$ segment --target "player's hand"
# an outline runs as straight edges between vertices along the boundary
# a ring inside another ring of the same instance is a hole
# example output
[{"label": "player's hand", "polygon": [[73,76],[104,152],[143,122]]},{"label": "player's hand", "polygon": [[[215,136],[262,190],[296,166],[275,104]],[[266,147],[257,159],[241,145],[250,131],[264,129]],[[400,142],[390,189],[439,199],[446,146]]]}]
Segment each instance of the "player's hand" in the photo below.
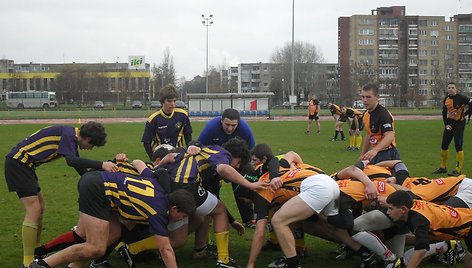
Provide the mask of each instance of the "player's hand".
[{"label": "player's hand", "polygon": [[377,155],[377,151],[373,150],[370,150],[365,153],[365,154],[360,157],[360,160],[366,160],[370,161]]},{"label": "player's hand", "polygon": [[451,125],[446,125],[445,128],[447,131],[453,130],[452,129]]},{"label": "player's hand", "polygon": [[366,186],[365,187],[365,197],[370,200],[376,199],[378,195],[377,189],[376,188],[373,183],[371,183]]},{"label": "player's hand", "polygon": [[248,188],[254,191],[261,190],[262,190],[266,189],[269,185],[270,184],[266,181],[260,180],[259,181],[251,183],[250,183]]},{"label": "player's hand", "polygon": [[392,177],[394,176],[387,178],[385,180],[386,183],[395,184],[396,184],[396,177]]},{"label": "player's hand", "polygon": [[128,161],[128,159],[125,153],[119,153],[115,156],[115,160],[119,162],[124,162]]},{"label": "player's hand", "polygon": [[275,177],[277,178],[273,178],[270,182],[270,188],[272,192],[274,192],[278,189],[282,187],[283,185],[282,179],[279,177]]},{"label": "player's hand", "polygon": [[117,172],[118,170],[118,165],[115,164],[115,163],[107,161],[108,162],[103,162],[102,165],[102,169],[109,172]]},{"label": "player's hand", "polygon": [[240,236],[242,236],[245,232],[245,227],[239,222],[235,220],[232,224],[231,222],[232,229],[233,228],[237,231]]},{"label": "player's hand", "polygon": [[201,149],[200,147],[192,145],[190,145],[187,149],[187,154],[191,155],[195,155],[199,153],[200,153]]}]

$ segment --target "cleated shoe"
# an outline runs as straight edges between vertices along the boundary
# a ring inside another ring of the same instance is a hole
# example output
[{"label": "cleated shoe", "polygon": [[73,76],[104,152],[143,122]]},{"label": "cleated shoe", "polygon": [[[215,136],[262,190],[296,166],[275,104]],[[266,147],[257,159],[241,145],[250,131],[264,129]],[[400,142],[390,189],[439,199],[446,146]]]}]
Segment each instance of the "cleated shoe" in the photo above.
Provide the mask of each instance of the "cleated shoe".
[{"label": "cleated shoe", "polygon": [[231,259],[230,260],[228,263],[223,263],[221,260],[217,260],[216,267],[219,268],[240,268],[240,266],[238,266],[234,260],[234,259],[229,258]]},{"label": "cleated shoe", "polygon": [[431,173],[434,174],[443,174],[447,173],[447,169],[445,168],[439,168],[433,172]]},{"label": "cleated shoe", "polygon": [[[45,263],[45,262],[41,260],[36,259],[28,265],[28,268],[50,268],[50,266]],[[39,264],[39,262],[41,262],[44,264]],[[24,267],[24,265],[19,266],[22,267]]]},{"label": "cleated shoe", "polygon": [[377,266],[377,261],[374,255],[372,254],[369,255],[369,256],[362,259],[360,265],[357,267],[362,268],[372,268]]},{"label": "cleated shoe", "polygon": [[397,259],[389,261],[385,261],[383,267],[384,268],[399,268],[403,267],[402,259],[398,258]]},{"label": "cleated shoe", "polygon": [[453,172],[448,173],[448,177],[449,176],[457,177],[461,175],[461,173],[455,170],[451,171]]},{"label": "cleated shoe", "polygon": [[268,266],[270,268],[282,268],[287,267],[287,263],[286,262],[287,260],[285,256],[280,256],[282,257],[279,257],[275,260],[271,262]]},{"label": "cleated shoe", "polygon": [[449,267],[455,265],[457,256],[457,241],[455,240],[449,240],[448,242],[447,240],[448,248],[448,249],[444,254],[446,261],[446,265]]},{"label": "cleated shoe", "polygon": [[126,244],[124,244],[124,245],[117,249],[118,254],[122,257],[127,264],[129,268],[134,268],[135,266],[133,260],[129,251],[129,246]]},{"label": "cleated shoe", "polygon": [[91,263],[89,267],[92,268],[112,268],[112,266],[106,259],[105,261],[98,263],[97,263],[94,261]]}]

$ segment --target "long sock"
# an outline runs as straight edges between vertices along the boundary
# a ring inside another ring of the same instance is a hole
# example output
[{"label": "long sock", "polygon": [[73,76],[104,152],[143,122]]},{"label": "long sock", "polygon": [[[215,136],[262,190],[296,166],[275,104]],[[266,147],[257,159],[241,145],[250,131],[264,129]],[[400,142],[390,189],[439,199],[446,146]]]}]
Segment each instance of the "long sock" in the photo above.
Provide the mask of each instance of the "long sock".
[{"label": "long sock", "polygon": [[338,136],[339,131],[335,131],[334,139],[336,140]]},{"label": "long sock", "polygon": [[306,249],[306,245],[304,237],[304,234],[302,226],[302,222],[297,222],[296,224],[295,222],[292,230],[293,236],[294,234],[296,250],[299,251],[305,251]]},{"label": "long sock", "polygon": [[461,172],[464,160],[464,151],[458,151],[456,154],[456,171],[460,173]]},{"label": "long sock", "polygon": [[356,147],[359,148],[362,146],[362,142],[363,140],[362,135],[357,135],[356,138]]},{"label": "long sock", "polygon": [[355,136],[350,134],[349,141],[349,147],[354,148],[355,146]]},{"label": "long sock", "polygon": [[343,130],[339,131],[341,135],[341,138],[344,139],[345,139],[345,136],[343,131],[341,131]]},{"label": "long sock", "polygon": [[361,244],[366,247],[379,256],[384,260],[395,260],[396,256],[386,247],[378,237],[373,234],[369,232],[360,232],[356,234],[352,237],[352,238]]},{"label": "long sock", "polygon": [[22,231],[23,253],[23,264],[26,268],[34,259],[34,250],[37,243],[37,239],[38,225],[33,223],[23,222],[22,227]]},{"label": "long sock", "polygon": [[226,231],[225,232],[215,233],[215,238],[217,248],[218,258],[218,259],[224,263],[228,263],[229,261],[229,233],[230,232]]},{"label": "long sock", "polygon": [[35,255],[39,256],[43,256],[50,253],[61,250],[75,244],[82,243],[86,241],[83,239],[74,232],[76,231],[69,231],[65,233],[60,235],[52,240],[41,246],[36,248],[35,251]]},{"label": "long sock", "polygon": [[[429,245],[429,249],[426,253],[424,257],[425,258],[429,257],[436,254],[441,254],[445,252],[448,248],[448,246],[446,242],[444,241],[433,244],[431,244]],[[408,264],[414,252],[414,248],[410,248],[412,249],[407,250],[404,255],[404,260],[405,264]]]},{"label": "long sock", "polygon": [[441,150],[441,158],[440,167],[442,168],[446,168],[447,166],[448,155],[449,151],[447,150]]},{"label": "long sock", "polygon": [[134,255],[138,255],[137,254],[146,250],[149,250],[158,249],[158,245],[154,236],[151,236],[149,237],[136,242],[129,245],[129,252]]}]

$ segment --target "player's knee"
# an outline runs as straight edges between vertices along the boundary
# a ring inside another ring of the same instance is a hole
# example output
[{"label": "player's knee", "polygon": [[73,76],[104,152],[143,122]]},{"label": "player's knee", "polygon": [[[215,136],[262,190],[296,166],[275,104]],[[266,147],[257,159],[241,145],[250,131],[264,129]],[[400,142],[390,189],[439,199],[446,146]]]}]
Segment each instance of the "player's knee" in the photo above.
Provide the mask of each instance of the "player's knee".
[{"label": "player's knee", "polygon": [[84,248],[85,246],[84,255],[87,255],[83,258],[94,259],[99,258],[105,255],[106,251],[106,245],[97,245],[89,243],[85,243]]}]

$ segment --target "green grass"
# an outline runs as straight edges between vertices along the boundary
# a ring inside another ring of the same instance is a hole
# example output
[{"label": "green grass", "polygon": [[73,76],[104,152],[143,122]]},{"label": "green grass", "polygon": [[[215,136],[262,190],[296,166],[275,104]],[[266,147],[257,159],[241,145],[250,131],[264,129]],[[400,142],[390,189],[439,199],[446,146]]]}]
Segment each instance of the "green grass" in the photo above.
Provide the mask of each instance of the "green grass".
[{"label": "green grass", "polygon": [[[322,133],[305,135],[306,121],[268,121],[248,122],[253,130],[257,143],[266,143],[272,146],[274,153],[295,150],[303,157],[304,161],[331,173],[351,164],[357,160],[359,153],[345,150],[348,142],[329,142],[334,130],[334,121],[321,121]],[[37,171],[46,203],[42,243],[69,229],[77,223],[77,183],[78,177],[73,168],[68,167],[63,159],[39,167]],[[413,176],[430,176],[431,172],[438,167],[440,145],[442,130],[442,122],[438,121],[396,121],[397,143],[402,158]],[[0,180],[0,211],[3,215],[0,219],[0,267],[17,267],[21,261],[21,224],[24,213],[16,194],[7,192],[5,180]],[[108,135],[108,142],[105,147],[81,152],[81,156],[93,159],[110,160],[117,152],[126,152],[130,159],[145,159],[145,154],[140,140],[144,127],[144,123],[122,123],[106,124]],[[335,245],[307,235],[307,243],[310,256],[303,260],[304,267],[331,267],[338,264],[352,266],[358,262],[358,257],[350,261],[337,262],[329,252],[335,249]],[[0,155],[6,155],[17,142],[45,125],[33,124],[29,125],[0,125]],[[241,265],[245,266],[249,253],[252,230],[248,231],[242,238],[232,231],[230,241],[230,253]],[[191,260],[190,255],[193,243],[193,236],[191,236],[185,248],[175,250],[180,267],[206,267],[215,265],[213,260]],[[467,126],[465,132],[465,160],[463,172],[470,174],[472,158],[469,141],[472,136],[470,126]],[[229,185],[225,184],[222,194],[223,199],[233,214],[239,217]],[[259,258],[258,267],[265,267],[280,253],[274,252],[263,252]],[[194,138],[198,136],[204,124],[203,122],[193,122]],[[114,267],[126,267],[114,252],[111,257]],[[155,267],[158,262],[154,259],[139,264],[140,268]],[[454,148],[450,147],[449,169],[452,169],[455,157]],[[0,164],[0,171],[3,175],[3,160]],[[422,267],[434,267],[429,264]]]}]

